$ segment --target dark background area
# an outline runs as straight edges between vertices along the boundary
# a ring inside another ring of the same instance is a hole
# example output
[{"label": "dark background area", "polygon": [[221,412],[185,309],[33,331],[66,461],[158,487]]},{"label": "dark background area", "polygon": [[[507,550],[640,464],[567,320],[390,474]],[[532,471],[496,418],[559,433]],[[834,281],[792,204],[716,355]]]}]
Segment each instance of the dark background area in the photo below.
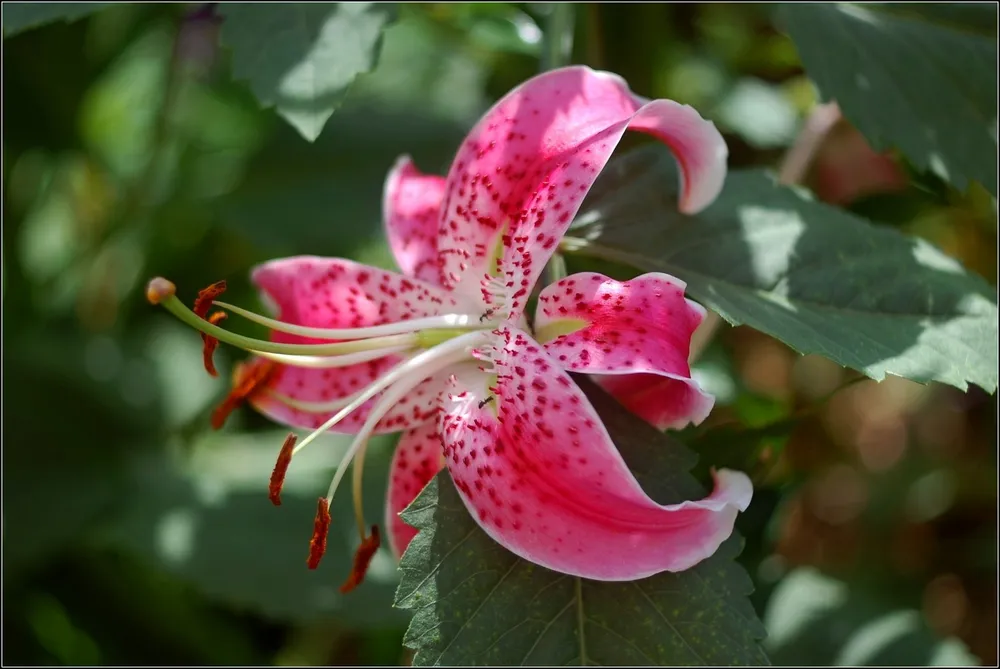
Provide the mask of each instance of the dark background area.
[{"label": "dark background area", "polygon": [[[329,558],[317,573],[304,567],[315,501],[347,443],[337,436],[295,462],[280,510],[267,501],[266,483],[284,432],[247,408],[236,413],[221,432],[211,432],[207,415],[226,392],[235,355],[223,347],[216,357],[222,376],[213,380],[202,371],[200,337],[143,299],[144,282],[155,274],[172,278],[186,301],[214,280],[227,279],[231,303],[256,305],[247,274],[256,262],[293,254],[337,255],[391,268],[380,220],[382,181],[398,154],[410,153],[422,170],[444,172],[464,134],[492,101],[538,70],[545,4],[406,4],[386,34],[379,66],[359,80],[316,142],[310,145],[271,110],[261,110],[244,82],[233,82],[211,5],[118,5],[73,23],[55,22],[3,40],[3,662],[13,664],[399,664],[410,660],[401,643],[407,617],[390,607],[397,577],[392,556],[381,550],[363,587],[347,597],[337,593],[353,539],[346,497],[335,504]],[[737,436],[765,444],[754,503],[739,523],[748,545],[740,559],[758,586],[752,600],[769,629],[768,649],[775,664],[997,662],[997,401],[975,387],[966,392],[891,378],[877,385],[815,356],[803,357],[749,328],[720,327],[698,360],[697,373],[719,400],[711,422],[737,425]],[[773,27],[767,6],[732,4],[578,5],[573,61],[620,73],[639,94],[691,103],[725,132],[732,166],[779,166],[817,100],[790,40]],[[800,181],[822,199],[931,241],[995,285],[997,225],[994,203],[978,185],[963,194],[872,149],[843,119],[828,134]],[[393,437],[375,442],[366,472],[370,515],[378,514]],[[861,638],[879,640],[875,654],[858,651]]]}]

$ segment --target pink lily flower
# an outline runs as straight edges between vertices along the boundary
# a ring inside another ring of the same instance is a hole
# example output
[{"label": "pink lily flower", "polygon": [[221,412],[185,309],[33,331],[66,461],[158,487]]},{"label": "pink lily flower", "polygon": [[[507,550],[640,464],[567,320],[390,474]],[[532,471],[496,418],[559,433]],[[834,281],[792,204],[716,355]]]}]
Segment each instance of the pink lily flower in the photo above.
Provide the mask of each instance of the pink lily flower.
[{"label": "pink lily flower", "polygon": [[731,533],[736,515],[749,505],[753,488],[744,473],[716,471],[714,491],[705,499],[664,506],[648,498],[626,466],[596,412],[567,372],[593,374],[633,412],[659,427],[679,427],[705,419],[714,401],[691,378],[687,357],[691,336],[706,312],[684,297],[684,282],[655,272],[622,283],[596,273],[574,274],[542,289],[532,325],[524,315],[529,293],[626,129],[648,133],[670,146],[681,168],[680,211],[695,213],[715,199],[725,178],[727,149],[716,128],[691,108],[668,100],[647,101],[633,94],[619,76],[570,66],[536,76],[508,93],[475,126],[459,150],[446,178],[421,174],[405,156],[389,172],[384,195],[385,229],[402,275],[340,259],[297,257],[269,262],[253,270],[252,279],[279,314],[275,320],[215,300],[217,306],[272,328],[272,341],[249,340],[220,329],[203,302],[197,315],[181,306],[166,280],[151,281],[149,296],[207,335],[249,350],[256,360],[239,375],[230,408],[242,398],[279,423],[316,430],[297,445],[287,440],[272,479],[272,498],[278,503],[281,481],[292,455],[326,430],[356,433],[318,513],[309,566],[317,564],[329,522],[328,505],[350,462],[354,459],[355,507],[362,543],[348,589],[357,583],[378,542],[366,536],[359,491],[362,454],[372,433],[404,431],[392,460],[385,522],[392,550],[399,556],[416,533],[397,516],[445,465],[471,514],[492,538],[524,559],[564,573],[600,580],[633,580],[661,572],[685,570],[712,554]]}]

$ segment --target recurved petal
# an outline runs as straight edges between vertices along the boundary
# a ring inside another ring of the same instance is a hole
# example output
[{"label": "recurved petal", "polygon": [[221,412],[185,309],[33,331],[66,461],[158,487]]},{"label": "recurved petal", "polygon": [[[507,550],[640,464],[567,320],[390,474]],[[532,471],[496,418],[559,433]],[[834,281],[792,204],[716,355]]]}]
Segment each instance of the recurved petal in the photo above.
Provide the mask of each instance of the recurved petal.
[{"label": "recurved petal", "polygon": [[681,168],[680,210],[691,213],[708,205],[718,194],[726,173],[727,146],[713,124],[701,118],[693,108],[666,100],[645,101],[632,93],[620,77],[578,66],[548,71],[521,84],[497,103],[471,131],[449,171],[438,242],[442,268],[442,282],[467,294],[478,294],[481,280],[487,275],[501,276],[511,291],[515,318],[534,283],[626,129],[635,129],[655,136],[673,149]]},{"label": "recurved petal", "polygon": [[431,283],[438,283],[440,276],[438,260],[437,238],[440,212],[446,181],[442,176],[422,174],[415,166],[409,156],[401,156],[387,175],[383,197],[383,215],[386,234],[397,264],[403,273]]},{"label": "recurved petal", "polygon": [[[657,504],[644,493],[618,453],[595,410],[572,380],[527,334],[511,328],[503,328],[493,359],[497,373],[495,389],[488,388],[486,374],[471,372],[455,375],[452,390],[445,397],[441,428],[446,464],[466,506],[489,536],[519,556],[550,569],[587,578],[610,581],[634,580],[664,571],[683,571],[711,555],[731,533],[737,512],[746,509],[753,493],[749,479],[741,472],[718,471],[712,494],[704,499],[665,506]],[[493,393],[497,399],[483,403]]]},{"label": "recurved petal", "polygon": [[397,557],[401,556],[416,533],[416,529],[405,523],[398,514],[405,509],[444,465],[437,421],[432,421],[403,433],[393,455],[389,471],[389,482],[387,492],[385,525],[389,539],[390,548]]},{"label": "recurved petal", "polygon": [[535,325],[536,336],[553,358],[567,371],[599,375],[597,381],[632,412],[661,429],[670,428],[679,429],[691,423],[699,424],[707,417],[714,404],[714,398],[702,390],[692,378],[688,360],[692,335],[706,314],[702,307],[684,297],[685,283],[667,274],[651,272],[622,283],[600,274],[587,272],[572,275],[546,287],[539,296]]},{"label": "recurved petal", "polygon": [[[269,262],[253,269],[252,280],[276,309],[275,318],[292,324],[330,328],[355,328],[400,321],[455,310],[455,302],[444,289],[408,277],[343,259],[301,256]],[[250,396],[251,405],[274,420],[294,427],[316,429],[340,409],[336,404],[364,389],[402,360],[396,355],[339,368],[313,369],[279,365],[264,389]],[[425,381],[388,413],[378,424],[377,432],[392,432],[421,424],[431,416],[446,376],[437,376]],[[354,432],[362,425],[376,396],[335,427],[337,432]],[[316,343],[322,341],[273,331],[272,340],[289,343]],[[277,394],[308,405],[325,404],[331,408],[320,410],[301,410],[275,398]]]}]

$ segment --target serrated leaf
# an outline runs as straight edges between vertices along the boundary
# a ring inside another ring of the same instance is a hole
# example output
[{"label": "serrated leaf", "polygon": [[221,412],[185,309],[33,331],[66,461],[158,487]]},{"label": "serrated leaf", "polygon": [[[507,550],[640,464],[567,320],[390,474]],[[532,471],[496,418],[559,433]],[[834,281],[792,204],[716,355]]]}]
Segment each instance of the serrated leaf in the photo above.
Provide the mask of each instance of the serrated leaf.
[{"label": "serrated leaf", "polygon": [[928,12],[905,7],[883,11],[880,5],[816,4],[783,4],[777,11],[778,20],[794,41],[807,71],[825,99],[837,101],[843,113],[877,149],[898,148],[921,169],[931,169],[963,190],[970,179],[977,181],[997,196],[997,78],[996,5],[992,5],[993,38],[963,30],[971,17],[989,10],[957,7],[947,11]]},{"label": "serrated leaf", "polygon": [[[664,573],[640,581],[617,583],[591,581],[553,572],[516,557],[489,538],[471,518],[445,470],[432,481],[404,513],[404,519],[421,530],[400,561],[401,579],[395,605],[415,612],[403,643],[418,651],[413,665],[592,665],[765,664],[769,662],[757,642],[765,632],[746,596],[753,588],[749,577],[734,560],[742,546],[742,538],[733,535],[713,556],[688,571],[676,574]],[[703,496],[697,483],[687,472],[695,458],[683,446],[633,417],[600,390],[585,382],[581,383],[643,488],[662,504]]]},{"label": "serrated leaf", "polygon": [[254,4],[237,3],[221,5],[219,10],[225,18],[221,31],[221,40],[232,49],[233,77],[246,80],[263,107],[273,106],[306,140],[315,141],[327,121],[343,100],[356,76],[374,68],[381,46],[381,33],[392,17],[392,5],[384,3],[318,3]]},{"label": "serrated leaf", "polygon": [[976,666],[980,663],[956,637],[942,639],[930,627],[918,611],[899,604],[861,585],[839,581],[810,568],[800,568],[788,574],[776,587],[768,603],[765,619],[769,633],[766,645],[777,663],[793,666]]},{"label": "serrated leaf", "polygon": [[2,6],[2,28],[4,37],[18,33],[31,28],[58,21],[72,22],[116,3],[102,2],[89,3],[83,2],[47,3],[5,2]]},{"label": "serrated leaf", "polygon": [[734,324],[746,324],[779,339],[801,353],[816,353],[880,381],[887,373],[921,382],[938,381],[965,390],[971,382],[992,393],[997,387],[998,316],[995,289],[925,241],[900,234],[808,198],[803,192],[776,185],[770,176],[759,170],[732,171],[718,200],[694,218],[678,213],[676,203],[677,165],[664,148],[656,146],[632,152],[610,163],[594,186],[564,244],[566,249],[626,264],[642,270],[666,272],[687,281],[689,294]]}]

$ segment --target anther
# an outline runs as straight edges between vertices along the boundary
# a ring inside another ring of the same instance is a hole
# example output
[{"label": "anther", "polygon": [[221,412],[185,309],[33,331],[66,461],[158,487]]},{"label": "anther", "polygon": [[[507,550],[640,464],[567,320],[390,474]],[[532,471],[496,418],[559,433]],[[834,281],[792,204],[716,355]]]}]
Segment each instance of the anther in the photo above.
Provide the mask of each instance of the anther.
[{"label": "anther", "polygon": [[[211,376],[218,377],[218,372],[214,364],[213,356],[219,342],[216,338],[200,333],[203,340],[203,363],[206,370]],[[220,311],[216,311],[205,319],[210,323],[216,325],[227,318],[227,313]]]},{"label": "anther", "polygon": [[[217,312],[209,317],[208,312],[212,306],[213,300],[225,292],[227,285],[224,280],[215,283],[200,291],[194,303],[192,311],[199,317],[214,325],[226,318],[225,312]],[[218,339],[201,332],[203,343],[203,360],[206,371],[213,377],[217,377],[218,373],[214,365],[213,354],[218,345]]]},{"label": "anther", "polygon": [[148,302],[153,305],[157,305],[176,294],[176,286],[168,280],[162,277],[155,277],[148,282],[146,290],[146,297]]},{"label": "anther", "polygon": [[194,313],[202,318],[206,318],[214,300],[225,292],[227,288],[226,281],[223,280],[212,284],[199,292],[194,304],[193,309]]},{"label": "anther", "polygon": [[377,525],[371,525],[371,535],[363,540],[361,544],[355,553],[352,570],[347,579],[340,587],[340,592],[344,594],[348,593],[354,589],[363,582],[371,561],[373,557],[380,545],[380,533]]},{"label": "anther", "polygon": [[317,512],[314,521],[314,527],[313,534],[310,540],[310,545],[309,554],[307,560],[307,565],[309,569],[316,569],[318,566],[326,550],[328,533],[331,522],[331,518],[329,508],[329,501],[321,496],[318,500]]},{"label": "anther", "polygon": [[269,485],[269,499],[276,507],[281,505],[280,494],[292,456],[293,451],[297,438],[295,434],[290,433],[284,441],[271,475]]},{"label": "anther", "polygon": [[271,361],[260,359],[254,359],[248,363],[238,365],[234,371],[234,388],[225,399],[214,411],[211,418],[211,424],[214,429],[220,429],[229,415],[263,384],[268,380],[276,368]]}]

